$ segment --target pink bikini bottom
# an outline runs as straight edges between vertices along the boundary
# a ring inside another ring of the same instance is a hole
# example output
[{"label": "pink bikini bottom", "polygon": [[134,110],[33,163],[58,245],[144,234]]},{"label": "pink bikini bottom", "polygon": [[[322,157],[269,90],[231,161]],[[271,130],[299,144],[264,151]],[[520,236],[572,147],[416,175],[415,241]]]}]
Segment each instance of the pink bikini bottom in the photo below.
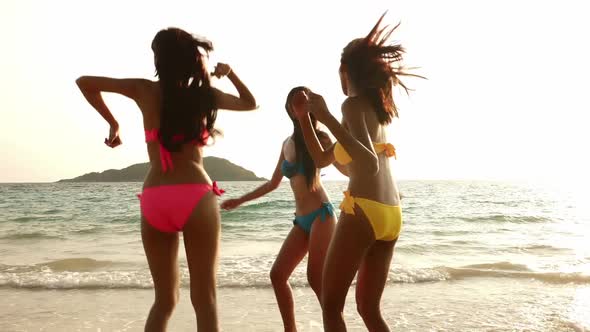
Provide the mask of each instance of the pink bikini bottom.
[{"label": "pink bikini bottom", "polygon": [[212,191],[215,195],[220,196],[224,191],[218,188],[215,181],[212,185],[206,184],[180,184],[151,187],[144,188],[142,193],[138,195],[141,212],[146,221],[155,228],[163,232],[175,232],[182,231],[185,225],[196,206],[206,193]]}]

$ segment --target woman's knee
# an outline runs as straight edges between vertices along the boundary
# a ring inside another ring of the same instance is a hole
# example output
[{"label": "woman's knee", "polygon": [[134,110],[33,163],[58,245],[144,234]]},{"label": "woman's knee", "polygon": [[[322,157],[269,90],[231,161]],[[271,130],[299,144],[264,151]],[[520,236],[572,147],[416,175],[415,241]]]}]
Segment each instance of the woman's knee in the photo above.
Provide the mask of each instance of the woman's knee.
[{"label": "woman's knee", "polygon": [[321,304],[323,313],[325,317],[332,317],[335,315],[341,315],[344,309],[344,302],[339,296],[335,296],[335,294],[328,294],[323,292],[321,296]]},{"label": "woman's knee", "polygon": [[216,297],[215,288],[209,289],[202,289],[198,290],[194,289],[191,289],[190,297],[192,305],[195,309],[200,308],[213,306],[215,305]]},{"label": "woman's knee", "polygon": [[319,275],[308,269],[307,274],[307,279],[308,283],[314,292],[315,293],[320,297],[321,295],[321,275]]},{"label": "woman's knee", "polygon": [[270,271],[269,276],[271,280],[271,282],[273,286],[280,285],[286,283],[289,276],[284,273],[281,268],[274,265],[273,266]]},{"label": "woman's knee", "polygon": [[167,314],[171,314],[179,301],[179,291],[177,290],[175,291],[169,292],[165,294],[156,294],[154,303],[154,307],[160,312]]},{"label": "woman's knee", "polygon": [[378,303],[368,303],[367,301],[363,301],[362,299],[357,298],[357,311],[359,314],[365,321],[375,319],[380,317],[380,307]]}]

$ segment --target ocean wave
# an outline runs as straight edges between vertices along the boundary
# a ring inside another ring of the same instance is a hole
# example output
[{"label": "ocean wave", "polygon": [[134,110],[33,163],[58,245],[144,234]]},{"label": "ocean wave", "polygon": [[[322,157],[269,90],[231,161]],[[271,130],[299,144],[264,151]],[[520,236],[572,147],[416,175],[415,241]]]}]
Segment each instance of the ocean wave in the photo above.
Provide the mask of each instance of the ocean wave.
[{"label": "ocean wave", "polygon": [[484,223],[491,222],[508,223],[544,223],[549,222],[552,220],[546,217],[538,216],[518,216],[499,214],[493,214],[484,216],[460,217],[456,218],[465,222]]},{"label": "ocean wave", "polygon": [[[100,226],[92,226],[94,227],[80,228],[82,229],[72,230],[71,232],[78,235],[97,234],[101,233],[105,231],[105,228]],[[139,231],[136,229],[130,229],[126,230],[129,233],[136,233]]]},{"label": "ocean wave", "polygon": [[49,234],[45,232],[32,232],[30,233],[23,233],[9,234],[2,236],[0,236],[0,239],[5,240],[27,240],[48,239],[63,239],[63,237],[62,236],[54,235]]},{"label": "ocean wave", "polygon": [[[239,240],[254,241],[258,243],[275,243],[280,242],[285,239],[286,234],[273,234],[269,233],[260,235],[252,236],[249,232],[235,232],[231,233],[227,232],[222,235],[222,240],[225,241]],[[286,233],[285,231],[281,233]]]},{"label": "ocean wave", "polygon": [[579,273],[542,272],[531,272],[509,271],[477,269],[460,268],[446,268],[452,279],[478,278],[500,278],[523,279],[531,279],[548,283],[557,284],[590,284],[590,275]]},{"label": "ocean wave", "polygon": [[97,270],[115,266],[118,265],[123,265],[123,263],[119,263],[111,261],[102,261],[96,260],[89,258],[71,258],[65,259],[56,260],[36,265],[42,267],[46,267],[54,271],[62,271],[81,272]]},{"label": "ocean wave", "polygon": [[97,260],[89,258],[70,258],[66,259],[60,259],[32,265],[8,265],[0,264],[0,273],[37,273],[35,272],[44,273],[76,272],[87,272],[112,270],[112,268],[119,268],[133,265],[129,263]]},{"label": "ocean wave", "polygon": [[140,222],[140,218],[139,214],[138,214],[132,213],[134,214],[127,215],[123,215],[118,217],[110,218],[103,220],[101,220],[102,223],[115,224],[137,224]]},{"label": "ocean wave", "polygon": [[[153,288],[152,278],[148,270],[143,271],[118,271],[86,272],[44,272],[34,271],[15,273],[0,273],[0,287],[5,288],[34,289],[148,289]],[[218,279],[218,288],[263,288],[270,289],[272,285],[266,271],[255,275],[243,276],[236,275]],[[400,274],[395,274],[388,280],[388,284],[403,283],[418,283],[442,281],[447,280],[446,274],[437,270],[423,271],[415,270]],[[291,277],[289,282],[292,287],[308,287],[307,279],[303,273]],[[183,289],[189,288],[190,280],[187,273],[183,273],[180,285]]]},{"label": "ocean wave", "polygon": [[468,265],[461,268],[464,269],[473,269],[488,270],[511,271],[524,271],[528,272],[532,271],[525,265],[523,264],[516,264],[508,262],[497,262],[493,263],[488,263]]},{"label": "ocean wave", "polygon": [[44,213],[42,214],[46,215],[50,215],[57,214],[63,212],[63,210],[59,209],[50,209],[42,212]]},{"label": "ocean wave", "polygon": [[269,201],[256,202],[241,206],[237,209],[229,211],[224,211],[224,215],[238,214],[246,212],[254,212],[262,210],[282,210],[286,208],[295,210],[295,205],[293,200],[271,200]]},{"label": "ocean wave", "polygon": [[[421,254],[427,252],[433,249],[433,245],[428,243],[411,243],[405,244],[396,245],[395,250],[399,252]],[[463,251],[468,249],[466,245],[472,242],[465,241],[466,243],[460,246],[454,243],[436,243],[436,250],[441,251],[447,252],[451,252],[454,250],[461,250]]]},{"label": "ocean wave", "polygon": [[483,200],[475,200],[471,203],[478,204],[488,204],[501,205],[505,205],[516,204],[515,202],[509,201],[501,201]]},{"label": "ocean wave", "polygon": [[471,235],[475,233],[475,231],[473,230],[450,229],[444,229],[446,230],[435,230],[431,231],[432,236],[433,235],[440,236],[448,236],[467,235]]},{"label": "ocean wave", "polygon": [[48,272],[32,271],[23,273],[0,273],[0,287],[8,288],[31,289],[148,289],[153,287],[150,273],[143,273],[128,271],[78,272]]},{"label": "ocean wave", "polygon": [[[153,287],[151,275],[147,267],[142,265],[121,269],[122,263],[95,260],[86,258],[60,260],[29,266],[14,266],[0,265],[0,288],[46,289],[148,289]],[[533,271],[524,265],[505,262],[477,264],[460,267],[448,267],[418,268],[394,267],[389,275],[388,284],[410,284],[440,282],[478,278],[530,279],[553,284],[590,284],[590,275],[579,273],[541,272]],[[222,262],[218,277],[218,288],[272,288],[268,274],[272,262],[260,261],[255,265],[238,262]],[[291,277],[290,284],[295,287],[308,287],[305,270],[301,265]],[[185,265],[181,263],[181,287],[188,288],[190,283],[190,276]]]},{"label": "ocean wave", "polygon": [[37,219],[38,219],[38,217],[32,216],[24,216],[22,217],[18,217],[11,220],[11,221],[16,222],[26,222],[33,221]]},{"label": "ocean wave", "polygon": [[522,264],[516,264],[508,262],[496,262],[498,263],[475,264],[457,268],[445,267],[443,268],[449,275],[453,279],[457,280],[469,278],[501,278],[524,279],[531,279],[554,284],[590,284],[590,275],[579,272],[568,272],[570,273],[558,272],[534,271]]},{"label": "ocean wave", "polygon": [[511,248],[526,251],[549,251],[564,252],[568,252],[572,250],[568,248],[557,247],[549,245],[530,245],[526,246],[515,246]]}]

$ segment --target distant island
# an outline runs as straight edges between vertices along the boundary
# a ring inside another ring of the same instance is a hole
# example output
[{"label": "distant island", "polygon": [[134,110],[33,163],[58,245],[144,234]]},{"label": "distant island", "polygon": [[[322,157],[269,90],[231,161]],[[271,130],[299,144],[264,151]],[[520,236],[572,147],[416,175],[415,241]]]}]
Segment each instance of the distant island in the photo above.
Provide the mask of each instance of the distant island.
[{"label": "distant island", "polygon": [[[112,169],[101,172],[94,172],[85,174],[74,178],[61,180],[57,182],[142,182],[149,168],[149,163],[141,163],[132,165],[126,168],[118,170]],[[236,165],[225,159],[216,157],[204,157],[204,166],[211,179],[215,181],[264,181],[267,179],[257,177],[253,172]]]}]

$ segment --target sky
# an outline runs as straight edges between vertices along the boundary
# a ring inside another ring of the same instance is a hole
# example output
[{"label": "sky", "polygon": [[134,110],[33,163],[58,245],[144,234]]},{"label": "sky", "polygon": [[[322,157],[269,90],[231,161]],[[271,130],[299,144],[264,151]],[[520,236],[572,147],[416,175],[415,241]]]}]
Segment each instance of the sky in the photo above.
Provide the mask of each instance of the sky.
[{"label": "sky", "polygon": [[[407,48],[405,64],[429,80],[408,79],[405,83],[415,90],[409,96],[397,90],[394,97],[400,109],[400,119],[388,128],[389,141],[397,147],[398,160],[392,162],[395,175],[401,179],[549,179],[574,182],[587,179],[590,108],[589,94],[590,60],[588,5],[585,1],[316,1],[110,1],[51,1],[5,0],[0,3],[0,114],[3,122],[0,132],[0,182],[45,182],[74,177],[87,172],[121,168],[147,160],[140,112],[132,101],[120,96],[105,94],[105,100],[121,126],[123,145],[111,150],[102,143],[109,130],[105,121],[86,103],[73,81],[81,75],[154,78],[153,57],[150,46],[154,34],[164,27],[175,26],[212,40],[216,49],[209,62],[228,62],[254,94],[260,107],[253,113],[219,112],[217,126],[225,133],[212,147],[206,148],[205,155],[223,157],[260,175],[270,178],[280,152],[281,142],[293,131],[284,109],[285,96],[292,87],[304,84],[324,96],[332,113],[340,118],[340,105],[345,97],[341,92],[338,71],[341,49],[352,39],[366,35],[383,12],[389,10],[384,22],[401,25],[392,38]],[[234,92],[227,79],[213,81],[222,90]],[[325,169],[326,179],[340,179],[333,168]]]}]

